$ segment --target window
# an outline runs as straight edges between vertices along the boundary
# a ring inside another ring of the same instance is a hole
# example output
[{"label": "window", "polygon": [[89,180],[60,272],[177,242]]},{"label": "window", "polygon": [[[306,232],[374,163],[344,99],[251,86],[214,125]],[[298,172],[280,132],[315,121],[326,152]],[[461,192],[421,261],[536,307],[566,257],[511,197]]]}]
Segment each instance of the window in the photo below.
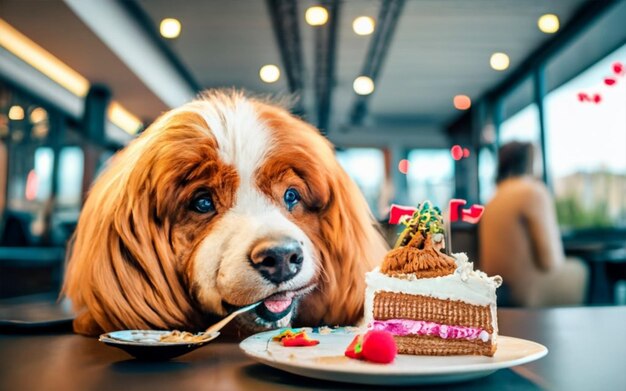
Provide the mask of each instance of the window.
[{"label": "window", "polygon": [[407,176],[409,201],[411,205],[416,205],[426,200],[429,200],[443,209],[454,194],[454,162],[450,155],[450,151],[446,149],[438,149],[432,150],[418,149],[412,151],[408,154],[409,166],[409,170]]},{"label": "window", "polygon": [[34,161],[34,169],[30,171],[27,177],[25,193],[26,199],[30,201],[35,200],[43,203],[50,197],[52,189],[52,175],[54,160],[54,153],[51,147],[40,147],[35,150]]},{"label": "window", "polygon": [[337,151],[336,155],[339,162],[344,169],[348,174],[356,183],[364,195],[370,208],[375,216],[381,218],[381,207],[380,202],[382,191],[385,181],[385,171],[384,154],[380,149],[368,148],[350,148],[341,151]]},{"label": "window", "polygon": [[[606,86],[603,80],[613,74],[612,68],[616,61],[626,65],[626,45],[597,63],[569,82],[548,94],[545,101],[547,130],[546,135],[547,160],[556,198],[558,218],[561,225],[566,228],[573,228],[626,225],[626,141],[626,76],[616,76],[617,82],[612,86]],[[602,99],[599,103],[579,101],[579,93],[599,94]]]},{"label": "window", "polygon": [[495,154],[491,148],[484,147],[480,150],[478,159],[479,159],[478,165],[479,169],[479,192],[480,202],[484,204],[488,203],[495,191],[495,186],[497,162],[496,161]]},{"label": "window", "polygon": [[500,125],[499,142],[500,145],[513,141],[518,141],[531,142],[537,145],[540,143],[540,131],[539,114],[537,105],[533,103],[527,106],[505,121]]},{"label": "window", "polygon": [[81,200],[82,185],[84,164],[84,155],[82,149],[76,146],[71,146],[62,148],[59,155],[59,174],[57,180],[58,191],[57,200],[57,204],[61,207],[71,207],[80,208]]}]

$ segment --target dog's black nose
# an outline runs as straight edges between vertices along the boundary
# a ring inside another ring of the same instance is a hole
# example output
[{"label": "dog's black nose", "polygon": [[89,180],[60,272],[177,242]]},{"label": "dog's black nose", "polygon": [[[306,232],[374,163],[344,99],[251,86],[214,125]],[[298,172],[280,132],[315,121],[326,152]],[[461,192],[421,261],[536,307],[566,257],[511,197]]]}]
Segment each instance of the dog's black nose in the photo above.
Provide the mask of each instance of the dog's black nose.
[{"label": "dog's black nose", "polygon": [[256,268],[263,277],[276,284],[287,281],[294,277],[301,269],[303,261],[303,252],[300,244],[295,240],[291,238],[268,238],[255,243],[252,248],[250,254],[250,259],[254,268]]}]

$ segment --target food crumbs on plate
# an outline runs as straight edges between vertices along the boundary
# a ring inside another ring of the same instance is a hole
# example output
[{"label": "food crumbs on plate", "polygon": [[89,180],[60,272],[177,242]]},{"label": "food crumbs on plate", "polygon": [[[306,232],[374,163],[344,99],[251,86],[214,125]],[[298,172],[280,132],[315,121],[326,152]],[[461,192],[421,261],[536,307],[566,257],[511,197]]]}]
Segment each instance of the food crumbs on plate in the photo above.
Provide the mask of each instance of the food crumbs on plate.
[{"label": "food crumbs on plate", "polygon": [[288,347],[299,347],[314,346],[320,343],[318,340],[312,339],[307,336],[306,331],[302,330],[285,329],[277,335],[272,338],[272,340],[280,342],[283,346]]},{"label": "food crumbs on plate", "polygon": [[326,326],[321,326],[318,331],[320,335],[327,335],[332,333],[332,329],[330,327]]},{"label": "food crumbs on plate", "polygon": [[391,363],[395,358],[397,354],[397,347],[392,335],[388,331],[372,330],[362,335],[356,335],[344,353],[349,358],[364,360],[377,363]]},{"label": "food crumbs on plate", "polygon": [[344,364],[350,361],[347,357],[343,356],[321,356],[315,358],[314,361],[319,364],[326,364],[335,365]]}]

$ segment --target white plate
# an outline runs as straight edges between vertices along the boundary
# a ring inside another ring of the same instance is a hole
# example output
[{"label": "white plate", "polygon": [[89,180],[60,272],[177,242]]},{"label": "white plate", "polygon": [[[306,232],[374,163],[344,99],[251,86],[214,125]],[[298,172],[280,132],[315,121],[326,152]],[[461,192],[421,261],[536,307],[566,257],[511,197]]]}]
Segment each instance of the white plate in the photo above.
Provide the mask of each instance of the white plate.
[{"label": "white plate", "polygon": [[286,347],[270,339],[278,334],[279,330],[265,332],[254,335],[241,342],[240,347],[248,356],[264,364],[295,374],[318,379],[353,383],[379,385],[408,385],[450,383],[468,380],[486,376],[500,369],[528,363],[546,355],[548,351],[545,346],[531,341],[498,335],[498,347],[494,357],[476,356],[424,356],[398,355],[392,364],[376,364],[348,358],[344,356],[344,351],[358,332],[362,334],[363,330],[338,328],[327,334],[321,334],[316,330],[307,330],[310,337],[319,340],[321,344],[311,347]]}]

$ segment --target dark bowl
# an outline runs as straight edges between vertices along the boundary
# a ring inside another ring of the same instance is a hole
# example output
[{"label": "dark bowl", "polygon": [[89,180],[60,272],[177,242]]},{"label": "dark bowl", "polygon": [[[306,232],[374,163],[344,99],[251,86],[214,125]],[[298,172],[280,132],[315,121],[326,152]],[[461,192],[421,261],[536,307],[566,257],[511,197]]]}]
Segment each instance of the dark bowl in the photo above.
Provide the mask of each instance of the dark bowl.
[{"label": "dark bowl", "polygon": [[139,360],[148,361],[165,361],[185,354],[204,346],[217,337],[220,333],[215,333],[200,341],[191,343],[189,342],[161,342],[159,337],[166,334],[170,331],[143,330],[122,330],[113,332],[102,334],[99,339],[103,343],[123,350],[132,356]]}]

